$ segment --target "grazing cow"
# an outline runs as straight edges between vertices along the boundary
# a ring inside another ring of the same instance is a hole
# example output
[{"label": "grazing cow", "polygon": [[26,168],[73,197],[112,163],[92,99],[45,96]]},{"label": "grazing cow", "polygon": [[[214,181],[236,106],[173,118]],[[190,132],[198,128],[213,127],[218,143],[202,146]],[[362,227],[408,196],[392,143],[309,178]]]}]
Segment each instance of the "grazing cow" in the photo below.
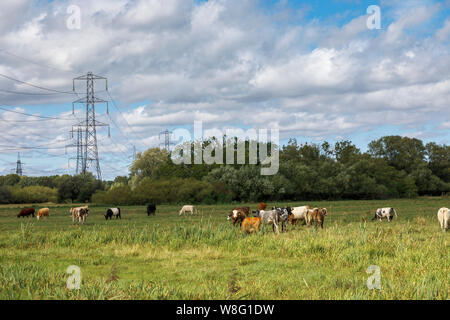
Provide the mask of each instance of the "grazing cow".
[{"label": "grazing cow", "polygon": [[121,212],[120,208],[109,208],[106,213],[105,215],[105,219],[107,220],[109,219],[111,220],[113,216],[117,219],[120,218],[121,220]]},{"label": "grazing cow", "polygon": [[49,208],[41,208],[43,209],[39,209],[37,213],[37,220],[40,220],[41,217],[49,217]]},{"label": "grazing cow", "polygon": [[36,216],[33,214],[35,213],[35,209],[33,208],[25,208],[21,210],[17,216],[18,218],[23,217],[29,217],[31,215],[32,217]]},{"label": "grazing cow", "polygon": [[196,211],[195,206],[191,205],[184,205],[180,211],[179,213],[180,217],[182,214],[186,214],[186,212],[190,212],[192,216]]},{"label": "grazing cow", "polygon": [[381,220],[385,218],[390,222],[394,218],[394,214],[397,219],[398,217],[397,213],[394,208],[389,207],[387,208],[378,208],[373,219],[371,220],[373,221],[377,219],[378,218],[380,222]]},{"label": "grazing cow", "polygon": [[443,231],[445,231],[449,228],[450,214],[450,210],[447,208],[440,208],[438,212],[438,219],[441,227]]},{"label": "grazing cow", "polygon": [[77,219],[79,223],[84,224],[88,215],[89,210],[88,206],[85,206],[83,207],[72,208],[71,207],[70,212],[72,216],[72,221],[74,224]]},{"label": "grazing cow", "polygon": [[249,217],[244,219],[241,225],[241,230],[245,233],[249,233],[258,232],[260,228],[262,221],[263,220],[259,217]]},{"label": "grazing cow", "polygon": [[248,207],[244,207],[244,208],[248,209],[247,211],[243,210],[243,208],[236,208],[232,210],[233,211],[228,214],[227,220],[232,220],[232,221],[234,227],[238,222],[240,226],[241,225],[244,219],[248,216],[249,209]]},{"label": "grazing cow", "polygon": [[307,221],[306,218],[307,211],[310,209],[310,206],[308,205],[305,206],[292,208],[292,213],[293,214],[289,215],[289,222],[293,225],[298,224],[296,223],[300,220]]},{"label": "grazing cow", "polygon": [[279,234],[279,229],[278,224],[279,218],[278,214],[276,210],[273,210],[267,211],[262,210],[258,212],[259,216],[265,224],[271,224],[274,232],[277,234]]},{"label": "grazing cow", "polygon": [[287,228],[286,223],[287,225],[288,220],[290,215],[292,215],[292,211],[290,207],[282,208],[276,207],[272,207],[272,210],[276,210],[278,214],[278,219],[280,223],[281,221],[282,231],[283,233]]},{"label": "grazing cow", "polygon": [[268,205],[262,202],[260,203],[258,203],[258,207],[257,207],[258,209],[256,210],[260,211],[265,210],[267,206]]},{"label": "grazing cow", "polygon": [[316,228],[318,226],[320,226],[323,230],[323,225],[325,218],[325,217],[327,214],[327,209],[325,208],[314,208],[313,210],[309,209],[307,213],[307,224],[310,225],[312,224],[310,223],[315,223]]},{"label": "grazing cow", "polygon": [[147,212],[148,216],[153,215],[155,215],[156,209],[156,205],[151,203],[152,204],[148,204],[147,207]]},{"label": "grazing cow", "polygon": [[240,207],[232,209],[234,210],[238,210],[242,211],[245,215],[246,217],[249,216],[250,212],[250,207]]}]

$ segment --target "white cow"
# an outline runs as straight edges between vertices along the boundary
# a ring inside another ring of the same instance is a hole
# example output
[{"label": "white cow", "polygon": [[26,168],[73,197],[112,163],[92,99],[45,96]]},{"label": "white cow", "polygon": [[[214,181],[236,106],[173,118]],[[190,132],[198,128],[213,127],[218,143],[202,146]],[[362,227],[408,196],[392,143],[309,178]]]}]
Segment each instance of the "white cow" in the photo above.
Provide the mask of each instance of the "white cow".
[{"label": "white cow", "polygon": [[449,226],[450,214],[450,210],[447,208],[441,208],[440,210],[439,208],[438,214],[437,214],[440,225],[443,231],[445,231],[447,230]]},{"label": "white cow", "polygon": [[394,218],[394,214],[397,219],[398,217],[397,213],[394,208],[389,207],[387,208],[378,208],[373,219],[371,220],[375,220],[378,218],[381,222],[385,217],[389,222]]},{"label": "white cow", "polygon": [[182,214],[186,214],[186,212],[190,212],[192,216],[196,211],[195,206],[191,205],[184,205],[180,211],[179,213],[180,217]]}]

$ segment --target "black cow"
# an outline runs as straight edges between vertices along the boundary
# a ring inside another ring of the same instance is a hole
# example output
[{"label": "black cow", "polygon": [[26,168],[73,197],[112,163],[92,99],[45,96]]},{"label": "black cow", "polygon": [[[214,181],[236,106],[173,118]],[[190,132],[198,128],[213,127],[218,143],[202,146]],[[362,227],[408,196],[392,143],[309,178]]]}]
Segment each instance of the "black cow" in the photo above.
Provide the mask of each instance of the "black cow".
[{"label": "black cow", "polygon": [[156,205],[154,204],[148,204],[147,208],[147,212],[148,216],[153,215],[155,215],[156,209]]},{"label": "black cow", "polygon": [[120,218],[121,220],[121,213],[120,208],[111,208],[107,210],[105,217],[106,220],[111,219],[114,215],[116,218],[116,219]]}]

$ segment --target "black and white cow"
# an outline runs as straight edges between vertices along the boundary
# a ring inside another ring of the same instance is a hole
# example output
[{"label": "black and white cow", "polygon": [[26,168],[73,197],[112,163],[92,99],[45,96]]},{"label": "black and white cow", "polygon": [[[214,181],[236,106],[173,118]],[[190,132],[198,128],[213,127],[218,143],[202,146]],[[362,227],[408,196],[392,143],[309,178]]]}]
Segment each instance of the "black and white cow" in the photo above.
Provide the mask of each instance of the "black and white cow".
[{"label": "black and white cow", "polygon": [[278,225],[279,217],[278,213],[276,210],[264,211],[266,210],[262,210],[258,212],[259,217],[261,217],[262,221],[266,224],[271,224],[274,232],[277,234],[279,234],[279,229]]},{"label": "black and white cow", "polygon": [[378,208],[373,219],[371,220],[373,221],[377,219],[379,219],[381,222],[385,217],[390,223],[394,217],[394,215],[397,219],[398,217],[397,213],[394,208],[389,207],[387,208]]},{"label": "black and white cow", "polygon": [[276,207],[272,207],[272,210],[275,210],[278,214],[278,219],[281,224],[282,230],[282,232],[286,230],[287,228],[286,226],[290,215],[292,215],[292,211],[291,207],[282,208]]},{"label": "black and white cow", "polygon": [[115,216],[117,220],[119,217],[121,220],[121,213],[120,208],[109,208],[106,213],[105,216],[105,220],[112,219],[113,216]]},{"label": "black and white cow", "polygon": [[155,215],[156,209],[156,205],[152,203],[150,204],[148,204],[147,207],[147,212],[148,216],[153,215]]}]

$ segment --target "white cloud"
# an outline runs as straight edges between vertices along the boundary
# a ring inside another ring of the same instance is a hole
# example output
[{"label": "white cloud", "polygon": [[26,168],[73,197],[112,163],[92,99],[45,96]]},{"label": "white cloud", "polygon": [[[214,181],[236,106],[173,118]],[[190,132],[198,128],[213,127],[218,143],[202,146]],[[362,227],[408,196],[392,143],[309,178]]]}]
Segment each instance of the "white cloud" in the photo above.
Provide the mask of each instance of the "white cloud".
[{"label": "white cloud", "polygon": [[[100,150],[123,158],[133,148],[124,135],[141,149],[159,144],[158,133],[167,127],[191,127],[194,120],[204,120],[206,128],[247,127],[279,127],[283,137],[302,135],[316,139],[350,135],[355,132],[371,130],[388,124],[410,132],[412,127],[425,137],[427,123],[448,130],[450,91],[450,54],[447,40],[450,33],[450,23],[448,19],[428,36],[416,31],[429,26],[440,6],[431,1],[395,1],[382,5],[383,30],[368,30],[365,23],[367,17],[365,11],[342,26],[305,19],[280,4],[278,13],[266,14],[254,0],[233,1],[229,0],[198,2],[191,0],[140,0],[96,1],[78,0],[70,3],[80,6],[82,14],[81,30],[66,29],[66,2],[57,1],[44,5],[28,6],[28,1],[5,2],[0,5],[0,47],[8,52],[0,51],[0,72],[32,83],[71,92],[73,77],[89,71],[108,77],[110,89],[131,129],[111,105],[112,117],[121,129],[112,125],[113,141],[103,140]],[[13,105],[57,105],[55,115],[71,111],[60,105],[67,105],[76,98],[72,95],[27,96],[0,92],[1,103]],[[0,123],[3,133],[24,135],[29,143],[43,142],[33,138],[43,131],[23,124]],[[41,92],[37,89],[0,78],[0,90]],[[50,137],[64,136],[70,128],[70,124],[55,121],[47,130]],[[101,115],[101,121],[112,123],[108,117]],[[108,100],[108,96],[99,91],[99,96]]]}]

